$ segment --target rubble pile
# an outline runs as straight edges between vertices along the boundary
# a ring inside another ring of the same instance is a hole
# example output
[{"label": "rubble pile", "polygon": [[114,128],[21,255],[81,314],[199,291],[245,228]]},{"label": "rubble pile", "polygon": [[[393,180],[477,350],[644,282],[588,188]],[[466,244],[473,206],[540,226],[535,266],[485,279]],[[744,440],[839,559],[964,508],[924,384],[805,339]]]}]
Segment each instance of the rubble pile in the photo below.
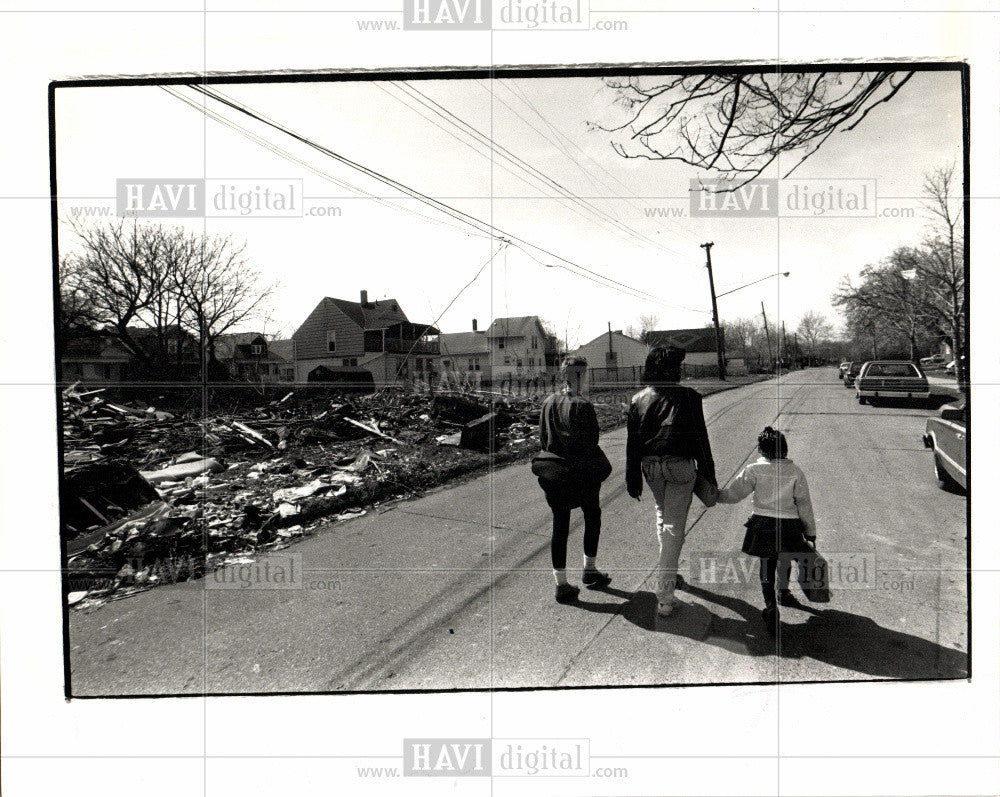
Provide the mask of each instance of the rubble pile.
[{"label": "rubble pile", "polygon": [[[358,516],[385,501],[408,496],[489,467],[525,458],[538,447],[537,423],[540,400],[452,393],[430,397],[393,390],[362,396],[319,398],[291,391],[281,399],[236,415],[165,411],[128,402],[112,403],[99,390],[81,391],[74,385],[63,392],[63,435],[62,526],[69,562],[69,603],[86,607],[165,583],[187,580],[257,550],[281,548],[325,522]],[[621,424],[621,407],[599,408],[603,428]]]}]

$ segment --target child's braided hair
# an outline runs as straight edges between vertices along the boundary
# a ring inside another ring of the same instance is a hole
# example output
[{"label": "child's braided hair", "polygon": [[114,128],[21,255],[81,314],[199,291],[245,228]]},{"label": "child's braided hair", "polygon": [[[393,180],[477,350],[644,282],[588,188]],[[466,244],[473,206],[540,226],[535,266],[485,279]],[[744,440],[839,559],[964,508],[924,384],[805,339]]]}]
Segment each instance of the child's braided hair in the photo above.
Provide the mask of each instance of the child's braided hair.
[{"label": "child's braided hair", "polygon": [[762,455],[768,459],[786,458],[787,454],[787,442],[783,434],[779,431],[767,425],[757,438],[758,447]]}]

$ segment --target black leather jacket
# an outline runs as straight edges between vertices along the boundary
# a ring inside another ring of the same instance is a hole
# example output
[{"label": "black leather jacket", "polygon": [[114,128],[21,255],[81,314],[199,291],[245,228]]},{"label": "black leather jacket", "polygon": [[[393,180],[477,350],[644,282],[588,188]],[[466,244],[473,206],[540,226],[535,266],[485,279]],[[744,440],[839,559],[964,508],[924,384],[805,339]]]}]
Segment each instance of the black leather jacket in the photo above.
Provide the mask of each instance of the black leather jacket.
[{"label": "black leather jacket", "polygon": [[643,457],[671,455],[694,459],[700,474],[714,484],[716,478],[710,443],[705,423],[701,396],[696,390],[675,383],[647,387],[632,398],[627,420],[626,481],[629,486],[642,487],[641,461]]}]

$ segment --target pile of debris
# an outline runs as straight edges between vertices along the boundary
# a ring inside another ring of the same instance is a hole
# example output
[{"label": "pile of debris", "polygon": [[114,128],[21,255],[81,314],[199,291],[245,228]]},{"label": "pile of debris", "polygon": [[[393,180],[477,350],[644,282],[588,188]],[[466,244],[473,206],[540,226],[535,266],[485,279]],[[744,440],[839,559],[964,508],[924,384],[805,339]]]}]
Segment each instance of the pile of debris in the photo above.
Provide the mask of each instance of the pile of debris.
[{"label": "pile of debris", "polygon": [[75,385],[63,392],[63,477],[61,489],[62,526],[69,562],[69,603],[85,608],[163,583],[188,580],[254,551],[287,547],[291,541],[332,520],[355,517],[388,500],[419,494],[427,488],[528,456],[537,449],[538,399],[491,398],[473,394],[441,394],[431,397],[391,390],[360,397],[318,399],[292,391],[281,399],[237,415],[174,412],[105,399],[101,390],[79,391]]}]

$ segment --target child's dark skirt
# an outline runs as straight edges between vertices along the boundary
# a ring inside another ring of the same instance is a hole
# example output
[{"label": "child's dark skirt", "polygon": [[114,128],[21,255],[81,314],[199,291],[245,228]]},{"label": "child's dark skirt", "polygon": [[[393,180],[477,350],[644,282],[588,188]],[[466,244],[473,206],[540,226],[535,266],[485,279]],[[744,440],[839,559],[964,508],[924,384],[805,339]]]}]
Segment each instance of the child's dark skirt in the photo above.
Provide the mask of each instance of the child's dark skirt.
[{"label": "child's dark skirt", "polygon": [[745,524],[747,529],[742,547],[743,553],[762,558],[778,557],[780,553],[794,553],[811,551],[804,539],[805,528],[800,519],[783,519],[753,514]]}]

